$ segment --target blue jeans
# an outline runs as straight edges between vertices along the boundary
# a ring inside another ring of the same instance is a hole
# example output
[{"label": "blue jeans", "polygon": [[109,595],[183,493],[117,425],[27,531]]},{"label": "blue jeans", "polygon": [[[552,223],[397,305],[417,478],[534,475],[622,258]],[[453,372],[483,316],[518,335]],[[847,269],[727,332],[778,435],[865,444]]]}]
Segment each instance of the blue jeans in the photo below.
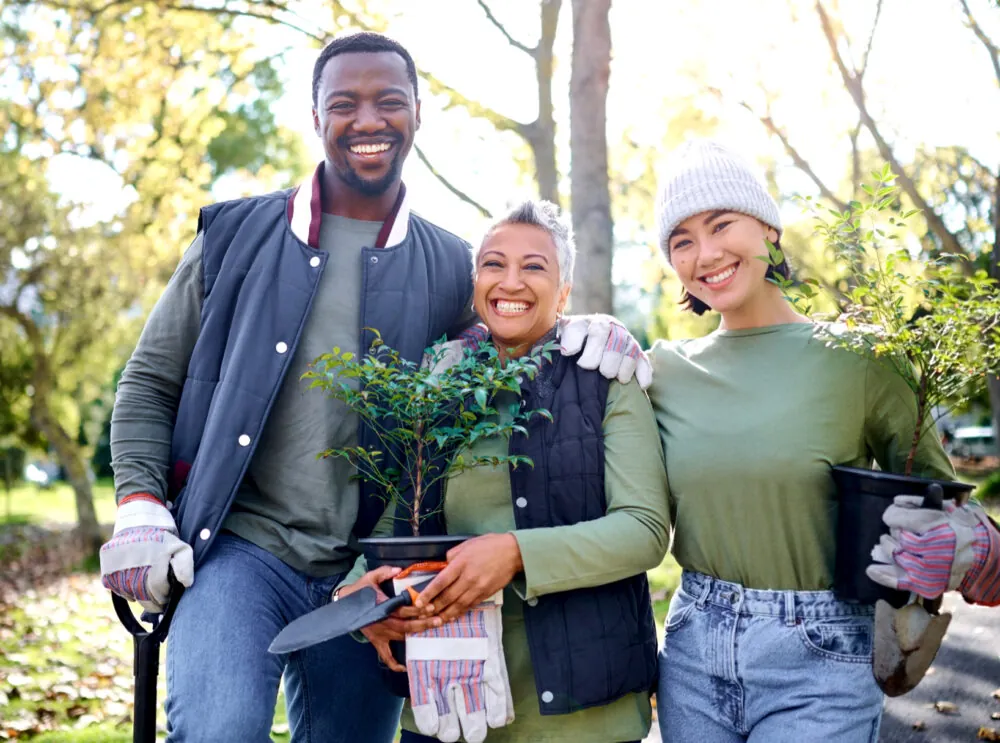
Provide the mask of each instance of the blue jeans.
[{"label": "blue jeans", "polygon": [[701,743],[798,743],[821,740],[842,743],[872,743],[877,740],[884,698],[872,675],[873,606],[841,602],[829,591],[775,591],[746,589],[740,585],[685,571],[668,613],[664,644],[659,657],[660,676],[657,700],[659,723],[663,743],[680,743],[697,740]]},{"label": "blue jeans", "polygon": [[[441,743],[438,739],[409,731],[403,730],[399,743]],[[639,741],[633,741],[629,743],[642,743]],[[487,741],[489,740],[489,736],[487,733]]]},{"label": "blue jeans", "polygon": [[390,743],[397,728],[402,700],[389,693],[381,678],[377,656],[372,646],[344,637],[287,655],[272,655],[266,650],[277,633],[292,620],[327,603],[341,575],[312,580],[246,540],[226,533],[220,535],[180,602],[168,635],[166,659],[168,742],[268,743],[281,678],[284,671],[287,712],[292,741],[334,743]]}]

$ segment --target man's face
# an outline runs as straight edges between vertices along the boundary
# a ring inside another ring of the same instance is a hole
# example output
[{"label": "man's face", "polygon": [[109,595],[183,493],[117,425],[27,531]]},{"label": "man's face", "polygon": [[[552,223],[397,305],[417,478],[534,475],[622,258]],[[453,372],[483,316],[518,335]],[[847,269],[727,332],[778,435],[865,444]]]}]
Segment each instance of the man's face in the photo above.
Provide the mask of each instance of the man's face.
[{"label": "man's face", "polygon": [[411,147],[420,122],[419,105],[407,73],[405,61],[393,52],[374,53],[346,53],[335,56],[327,62],[322,74],[313,115],[315,131],[322,138],[327,162],[342,182],[363,195],[380,196],[399,179],[402,164]]}]

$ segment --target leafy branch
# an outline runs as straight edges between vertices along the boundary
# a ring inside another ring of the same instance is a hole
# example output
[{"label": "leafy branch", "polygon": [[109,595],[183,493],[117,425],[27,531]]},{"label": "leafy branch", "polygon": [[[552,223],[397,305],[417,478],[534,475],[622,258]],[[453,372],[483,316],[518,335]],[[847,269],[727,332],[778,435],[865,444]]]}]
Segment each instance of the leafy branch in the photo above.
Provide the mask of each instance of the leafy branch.
[{"label": "leafy branch", "polygon": [[379,442],[378,448],[361,446],[334,448],[321,452],[320,456],[346,458],[356,469],[356,477],[375,484],[388,506],[401,506],[414,534],[419,534],[420,522],[432,513],[421,508],[427,491],[443,479],[480,466],[534,466],[530,458],[518,455],[478,456],[466,451],[483,439],[528,433],[526,425],[535,415],[551,420],[551,414],[545,409],[525,410],[517,403],[502,412],[493,403],[498,392],[520,393],[522,381],[535,378],[543,362],[550,361],[555,344],[546,344],[526,356],[503,361],[491,342],[463,351],[459,359],[450,364],[449,347],[443,344],[427,350],[422,365],[401,358],[398,352],[384,344],[376,330],[369,353],[360,357],[337,348],[315,360],[304,378],[311,380],[310,385],[341,401],[373,430]]},{"label": "leafy branch", "polygon": [[[969,271],[965,254],[943,253],[929,261],[905,248],[898,232],[918,210],[900,211],[897,177],[889,164],[871,174],[874,182],[860,186],[866,201],[851,201],[843,211],[812,205],[818,232],[838,262],[846,268],[851,283],[837,324],[824,327],[828,346],[842,348],[887,365],[907,383],[917,403],[917,420],[903,474],[910,475],[920,440],[933,426],[929,416],[936,407],[958,407],[986,383],[987,376],[1000,372],[1000,294],[996,281],[983,270]],[[800,306],[815,294],[780,278],[776,282],[795,305]],[[774,246],[765,260],[775,266],[783,256]]]}]

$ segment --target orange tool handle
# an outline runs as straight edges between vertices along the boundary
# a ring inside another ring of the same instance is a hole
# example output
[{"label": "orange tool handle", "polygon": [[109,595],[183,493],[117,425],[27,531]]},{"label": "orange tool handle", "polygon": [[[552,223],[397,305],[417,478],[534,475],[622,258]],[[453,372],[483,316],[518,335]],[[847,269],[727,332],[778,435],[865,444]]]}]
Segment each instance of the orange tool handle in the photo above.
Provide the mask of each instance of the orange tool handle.
[{"label": "orange tool handle", "polygon": [[407,567],[400,573],[393,578],[398,580],[406,577],[412,573],[417,572],[437,572],[447,567],[448,563],[443,561],[429,561],[416,563]]}]

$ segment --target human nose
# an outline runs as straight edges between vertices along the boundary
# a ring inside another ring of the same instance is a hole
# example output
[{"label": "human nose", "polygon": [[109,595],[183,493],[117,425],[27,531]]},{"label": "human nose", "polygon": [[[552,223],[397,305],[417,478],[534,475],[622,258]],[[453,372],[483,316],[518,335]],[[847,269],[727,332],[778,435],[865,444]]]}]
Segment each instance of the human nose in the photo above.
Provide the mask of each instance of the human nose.
[{"label": "human nose", "polygon": [[710,237],[698,241],[697,245],[698,253],[698,265],[704,267],[710,267],[716,265],[723,257],[725,251],[720,241]]},{"label": "human nose", "polygon": [[353,125],[354,129],[360,132],[375,132],[379,131],[385,127],[385,122],[375,106],[369,103],[361,103],[358,108],[355,120]]},{"label": "human nose", "polygon": [[524,286],[523,278],[518,267],[511,265],[505,268],[499,287],[505,291],[516,292]]}]

